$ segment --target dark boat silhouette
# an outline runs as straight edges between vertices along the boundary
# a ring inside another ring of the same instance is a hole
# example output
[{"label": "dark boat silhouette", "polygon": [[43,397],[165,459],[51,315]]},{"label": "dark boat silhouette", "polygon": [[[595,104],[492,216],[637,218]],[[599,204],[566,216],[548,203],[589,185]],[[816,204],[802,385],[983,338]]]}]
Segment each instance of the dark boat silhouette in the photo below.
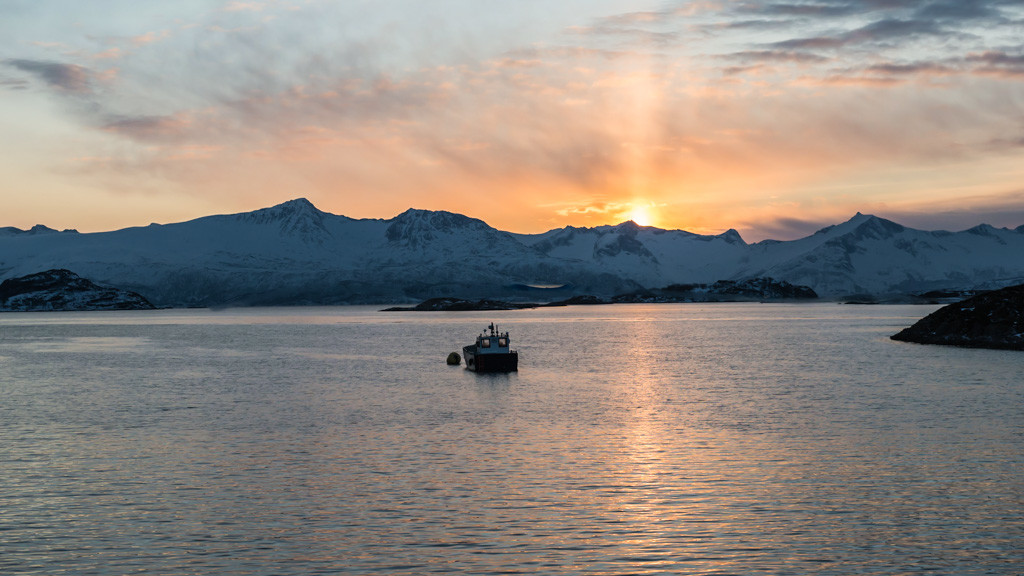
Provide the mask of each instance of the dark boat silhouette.
[{"label": "dark boat silhouette", "polygon": [[510,338],[508,332],[502,333],[498,332],[495,326],[492,322],[488,327],[489,332],[481,333],[477,338],[475,344],[464,346],[463,351],[467,369],[478,372],[510,372],[518,370],[518,352],[510,349]]}]

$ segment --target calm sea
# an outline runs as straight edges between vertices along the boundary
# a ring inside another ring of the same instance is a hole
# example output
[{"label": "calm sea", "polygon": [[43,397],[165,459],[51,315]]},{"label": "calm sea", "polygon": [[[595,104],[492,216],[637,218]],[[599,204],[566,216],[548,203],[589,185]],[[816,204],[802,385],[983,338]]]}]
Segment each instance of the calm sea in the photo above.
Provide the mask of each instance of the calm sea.
[{"label": "calm sea", "polygon": [[[149,574],[255,575],[364,574],[1024,574],[1024,353],[923,346],[892,342],[887,337],[935,307],[747,304],[582,307],[494,313],[381,313],[362,307],[0,315],[0,574]],[[444,364],[447,354],[470,342],[492,319],[510,332],[521,357],[517,375],[479,375]]]}]

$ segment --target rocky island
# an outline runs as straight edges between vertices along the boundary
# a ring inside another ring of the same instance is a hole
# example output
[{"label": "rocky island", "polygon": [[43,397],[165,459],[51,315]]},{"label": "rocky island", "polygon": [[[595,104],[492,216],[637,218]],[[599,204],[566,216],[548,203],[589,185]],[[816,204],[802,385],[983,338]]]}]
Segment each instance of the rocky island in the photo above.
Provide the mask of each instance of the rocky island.
[{"label": "rocky island", "polygon": [[956,303],[945,306],[891,337],[894,340],[926,344],[935,344],[998,349],[1024,350],[1024,284],[981,294]]},{"label": "rocky island", "polygon": [[154,307],[146,298],[134,292],[113,287],[101,286],[66,269],[55,269],[16,278],[10,278],[0,283],[0,311],[59,311],[126,310],[153,309]]}]

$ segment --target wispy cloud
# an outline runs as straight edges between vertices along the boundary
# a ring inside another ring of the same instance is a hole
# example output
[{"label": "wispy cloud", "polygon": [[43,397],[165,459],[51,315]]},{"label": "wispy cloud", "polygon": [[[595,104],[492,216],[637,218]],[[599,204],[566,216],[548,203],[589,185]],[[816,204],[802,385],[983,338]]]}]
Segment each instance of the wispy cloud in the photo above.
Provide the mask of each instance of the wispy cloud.
[{"label": "wispy cloud", "polygon": [[260,2],[251,2],[233,1],[226,4],[223,9],[226,12],[251,11],[259,12],[264,10],[266,3]]},{"label": "wispy cloud", "polygon": [[22,59],[9,59],[4,62],[9,66],[30,74],[40,79],[50,86],[69,93],[87,93],[91,91],[92,86],[92,73],[82,66],[57,62]]},{"label": "wispy cloud", "polygon": [[25,90],[29,88],[29,84],[26,80],[11,78],[0,78],[0,87],[9,90]]},{"label": "wispy cloud", "polygon": [[831,58],[812,53],[783,50],[749,50],[732,53],[725,57],[746,61],[763,62],[808,63],[820,63],[829,61]]},{"label": "wispy cloud", "polygon": [[821,229],[837,222],[825,220],[811,220],[786,216],[778,216],[764,219],[740,223],[736,228],[756,230],[759,238],[786,239],[798,238],[808,236]]},{"label": "wispy cloud", "polygon": [[179,135],[191,125],[191,120],[185,113],[166,116],[152,116],[118,117],[112,118],[102,124],[102,130],[140,140],[152,140],[159,141],[172,139]]},{"label": "wispy cloud", "polygon": [[891,18],[887,18],[855,29],[832,35],[790,39],[772,43],[774,47],[786,49],[836,49],[854,45],[885,42],[894,39],[904,42],[915,37],[928,35],[937,36],[945,34],[946,30],[934,21],[926,20],[906,20]]},{"label": "wispy cloud", "polygon": [[976,66],[974,70],[978,73],[1012,78],[1024,78],[1024,53],[1011,54],[1003,51],[992,50],[977,54],[970,54],[964,59],[968,64]]},{"label": "wispy cloud", "polygon": [[[105,160],[91,164],[128,180],[133,173],[225,189],[269,188],[272,178],[295,178],[316,190],[336,190],[338,181],[375,199],[433,193],[448,199],[485,187],[530,207],[543,203],[548,215],[585,221],[619,212],[634,198],[645,198],[678,215],[709,213],[728,197],[734,206],[772,207],[764,197],[806,184],[897,167],[915,175],[939,171],[948,159],[972,159],[1019,140],[1024,126],[1017,126],[1024,60],[1018,41],[1022,13],[1017,2],[932,0],[755,0],[636,4],[632,10],[601,12],[581,2],[532,12],[522,4],[501,15],[488,5],[455,2],[470,15],[460,20],[452,5],[396,4],[222,2],[173,21],[154,17],[125,28],[95,24],[95,30],[35,38],[16,59],[2,60],[6,90],[43,89],[74,104],[65,108],[66,118],[98,137],[106,148],[77,155]],[[793,235],[830,219],[816,212],[812,216],[782,218],[764,229]],[[561,202],[539,202],[549,195],[561,195]]]},{"label": "wispy cloud", "polygon": [[138,47],[144,46],[166,39],[170,37],[170,33],[167,29],[160,31],[151,31],[144,34],[137,35],[130,38],[130,42],[133,46]]}]

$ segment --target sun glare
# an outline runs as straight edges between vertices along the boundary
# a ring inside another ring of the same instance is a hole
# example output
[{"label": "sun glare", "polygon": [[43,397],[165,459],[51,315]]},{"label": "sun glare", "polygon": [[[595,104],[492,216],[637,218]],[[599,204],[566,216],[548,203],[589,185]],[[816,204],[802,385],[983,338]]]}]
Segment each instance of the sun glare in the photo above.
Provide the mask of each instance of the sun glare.
[{"label": "sun glare", "polygon": [[630,213],[630,219],[637,224],[643,226],[649,226],[653,224],[653,219],[649,211],[648,207],[640,205],[641,206],[634,206]]}]

